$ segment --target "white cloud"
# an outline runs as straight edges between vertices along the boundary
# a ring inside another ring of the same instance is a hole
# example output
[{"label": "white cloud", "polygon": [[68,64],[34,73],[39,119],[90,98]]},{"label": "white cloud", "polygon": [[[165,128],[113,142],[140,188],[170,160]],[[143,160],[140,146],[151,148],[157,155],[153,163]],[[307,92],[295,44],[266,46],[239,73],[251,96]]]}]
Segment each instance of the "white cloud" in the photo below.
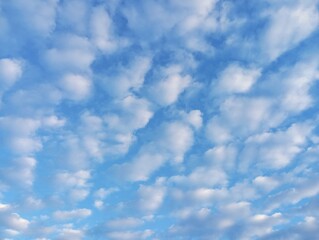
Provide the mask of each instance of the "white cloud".
[{"label": "white cloud", "polygon": [[239,128],[238,132],[247,133],[249,134],[253,131],[259,130],[263,125],[266,120],[269,125],[275,124],[272,122],[278,122],[275,115],[271,120],[270,116],[271,112],[271,101],[266,98],[230,98],[225,101],[221,106],[221,111],[223,115],[223,119],[234,130],[237,128]]},{"label": "white cloud", "polygon": [[161,132],[158,141],[158,147],[160,147],[165,151],[166,151],[171,155],[170,157],[174,163],[180,163],[183,161],[185,153],[188,151],[193,144],[193,132],[190,127],[180,122],[176,121],[177,122],[172,122],[165,124],[161,127]]},{"label": "white cloud", "polygon": [[0,59],[0,90],[4,90],[2,89],[5,88],[9,87],[15,83],[22,75],[22,64],[19,60],[15,59],[3,58],[4,59]]},{"label": "white cloud", "polygon": [[318,26],[319,22],[319,16],[316,1],[296,1],[290,4],[279,4],[275,2],[272,4],[274,5],[271,10],[267,13],[269,16],[269,25],[262,40],[262,46],[266,51],[266,56],[267,54],[271,61],[275,59],[279,56],[286,51],[289,50],[308,37],[315,31]]},{"label": "white cloud", "polygon": [[105,132],[107,135],[106,140],[111,144],[104,147],[106,154],[122,155],[126,153],[133,142],[134,142],[135,138],[134,132],[138,130],[144,128],[152,117],[153,115],[153,110],[151,104],[145,99],[131,95],[115,102],[113,106],[113,110],[106,114],[103,118],[105,125]]},{"label": "white cloud", "polygon": [[118,114],[108,114],[104,116],[105,122],[111,130],[121,132],[129,132],[145,127],[153,115],[152,109],[151,108],[151,104],[146,100],[142,98],[138,98],[135,96],[131,95],[126,97],[115,103],[115,109],[118,110]]},{"label": "white cloud", "polygon": [[66,2],[62,2],[59,6],[58,13],[58,23],[71,29],[77,33],[82,33],[82,34],[86,33],[88,26],[88,22],[87,24],[89,12],[89,5],[83,0],[70,0]]},{"label": "white cloud", "polygon": [[[275,195],[271,195],[267,200],[265,209],[267,212],[271,212],[276,209],[279,208],[299,203],[302,199],[310,198],[315,196],[319,193],[319,189],[318,185],[314,184],[313,183],[313,182],[318,180],[318,176],[308,173],[306,178],[299,178],[295,176],[296,180],[294,181],[293,182],[293,187],[285,189],[284,189],[276,194]],[[291,175],[288,181],[289,182],[291,182]]]},{"label": "white cloud", "polygon": [[212,167],[217,169],[219,168],[227,170],[225,171],[230,171],[234,169],[235,163],[235,161],[237,157],[238,152],[236,146],[230,145],[225,146],[221,145],[220,145],[206,151],[204,157],[205,155],[205,158]]},{"label": "white cloud", "polygon": [[117,188],[111,188],[107,189],[103,188],[98,189],[96,192],[95,190],[94,196],[99,199],[103,199],[105,198],[109,195],[115,192],[119,191],[119,189]]},{"label": "white cloud", "polygon": [[39,0],[27,0],[23,1],[19,0],[15,0],[4,3],[11,8],[13,12],[12,14],[16,15],[15,21],[10,21],[12,25],[11,27],[15,29],[22,29],[32,35],[39,35],[44,37],[49,35],[55,27],[55,18],[57,5],[58,1],[56,0],[47,0],[43,1]]},{"label": "white cloud", "polygon": [[126,163],[119,165],[115,165],[111,168],[114,175],[114,173],[121,179],[133,181],[145,181],[157,170],[165,163],[170,160],[172,164],[181,164],[187,151],[189,150],[193,143],[193,132],[189,125],[176,121],[174,122],[165,123],[157,129],[157,133],[153,142],[148,143],[141,147],[141,149],[131,162]]},{"label": "white cloud", "polygon": [[159,209],[163,202],[166,194],[166,189],[162,184],[161,180],[159,178],[156,183],[153,185],[141,185],[138,190],[138,206],[141,211],[144,211],[149,213],[153,213]]},{"label": "white cloud", "polygon": [[90,186],[88,182],[91,177],[91,175],[89,171],[85,170],[78,170],[80,171],[68,172],[66,171],[57,173],[55,177],[55,183],[58,189],[63,192],[67,192],[68,198],[71,202],[78,202],[83,200],[88,196],[90,192],[89,188]]},{"label": "white cloud", "polygon": [[[179,220],[177,224],[172,225],[169,229],[169,235],[171,238],[182,237],[186,238],[190,235],[196,234],[196,236],[200,236],[204,239],[218,239],[226,237],[233,239],[247,239],[245,238],[241,238],[242,234],[242,230],[245,230],[246,226],[246,220],[250,217],[251,213],[251,204],[248,202],[240,201],[238,202],[234,202],[229,204],[225,204],[216,211],[211,211],[211,209],[204,207],[200,207],[192,210],[181,218]],[[203,195],[207,194],[201,189]],[[238,228],[238,223],[240,224],[240,228]]]},{"label": "white cloud", "polygon": [[93,10],[90,23],[90,28],[92,37],[92,41],[95,46],[100,50],[105,53],[109,53],[113,52],[119,48],[120,47],[124,47],[128,45],[128,41],[119,37],[115,36],[113,29],[113,21],[106,10],[102,7],[97,7]]},{"label": "white cloud", "polygon": [[319,236],[318,228],[316,227],[318,224],[318,220],[316,217],[310,216],[305,216],[304,219],[297,223],[286,228],[281,229],[274,231],[269,234],[265,235],[262,239],[264,240],[275,239],[305,239],[318,238]]},{"label": "white cloud", "polygon": [[[216,1],[214,0],[204,0],[199,4],[195,4],[191,1],[185,1],[181,2],[175,1],[168,1],[164,4],[156,1],[150,1],[142,2],[139,4],[129,4],[123,8],[123,12],[128,22],[128,26],[138,37],[146,42],[156,41],[162,37],[168,36],[178,47],[183,47],[192,51],[199,51],[205,53],[211,53],[212,47],[205,39],[206,35],[215,31],[217,26],[216,21],[216,16],[213,14]],[[141,10],[144,14],[144,17],[142,21],[139,17]]]},{"label": "white cloud", "polygon": [[178,184],[185,187],[223,187],[227,186],[228,182],[228,173],[233,171],[235,166],[235,162],[237,155],[237,150],[234,146],[230,145],[228,146],[217,146],[209,150],[205,153],[204,157],[206,161],[191,170],[189,174],[185,175],[179,175],[173,176],[169,179],[175,184]]},{"label": "white cloud", "polygon": [[308,56],[303,58],[295,64],[283,67],[276,72],[267,76],[265,81],[260,82],[258,86],[258,91],[264,92],[258,96],[251,97],[243,96],[231,96],[224,98],[217,99],[219,111],[211,117],[206,126],[206,136],[212,143],[219,144],[223,144],[231,142],[235,139],[248,137],[253,134],[262,132],[278,126],[286,119],[291,116],[298,114],[314,105],[314,99],[310,91],[315,82],[318,78],[318,60],[316,56]]},{"label": "white cloud", "polygon": [[[0,98],[2,102],[0,121],[0,155],[2,167],[0,171],[0,199],[9,200],[11,204],[0,204],[0,238],[9,239],[16,238],[74,240],[103,238],[124,240],[157,239],[281,239],[318,237],[318,202],[316,198],[319,192],[317,170],[318,150],[316,92],[319,76],[318,59],[314,41],[319,22],[317,0],[269,0],[265,3],[248,3],[245,9],[235,1],[200,0],[148,0],[135,2],[116,0],[90,2],[83,0],[20,0],[0,1],[0,42],[3,52],[0,62]],[[279,57],[296,47],[296,52]]]},{"label": "white cloud", "polygon": [[35,209],[33,210],[43,209],[44,206],[45,208],[45,203],[42,199],[34,197],[35,196],[30,196],[26,197],[23,204],[20,204],[26,209]]},{"label": "white cloud", "polygon": [[81,171],[71,172],[66,172],[68,171],[61,172],[56,175],[56,178],[57,184],[66,187],[87,187],[87,181],[90,179],[91,175],[89,171],[83,170],[79,170]]},{"label": "white cloud", "polygon": [[60,151],[60,156],[61,162],[64,166],[74,170],[80,170],[88,167],[91,162],[101,162],[106,151],[106,147],[107,145],[105,141],[107,134],[106,130],[105,130],[102,118],[89,112],[86,111],[81,114],[79,123],[72,133],[67,134],[63,136],[63,140],[60,146],[62,151]]},{"label": "white cloud", "polygon": [[152,231],[148,229],[147,230],[141,231],[116,231],[107,233],[106,236],[109,238],[107,239],[118,240],[135,240],[146,239],[153,235],[153,231]]},{"label": "white cloud", "polygon": [[223,193],[217,190],[217,192],[215,189],[200,187],[202,188],[198,188],[192,191],[190,191],[187,193],[191,196],[190,197],[196,204],[200,204],[201,206],[205,205],[209,205],[213,203],[213,200],[221,197],[223,196],[219,194],[223,194]]},{"label": "white cloud", "polygon": [[166,157],[161,154],[151,149],[145,149],[145,148],[141,150],[141,151],[131,162],[113,166],[112,168],[112,172],[114,173],[122,179],[128,180],[131,181],[145,181],[149,178],[151,174],[159,168],[166,162]]},{"label": "white cloud", "polygon": [[[160,37],[173,26],[175,21],[174,16],[168,14],[164,6],[159,3],[155,1],[149,1],[147,2],[141,2],[141,6],[137,5],[129,5],[122,10],[124,15],[128,20],[128,24],[129,28],[133,30],[137,34],[138,34],[142,37],[146,37],[149,39],[156,39]],[[139,17],[139,10],[143,10],[145,14],[143,22]],[[168,21],[164,21],[165,18]],[[149,31],[149,33],[146,32]]]},{"label": "white cloud", "polygon": [[203,166],[205,167],[198,167],[193,170],[189,175],[183,176],[174,176],[170,179],[173,183],[178,184],[179,184],[190,187],[191,186],[203,186],[201,187],[210,186],[210,187],[217,186],[222,186],[226,185],[228,181],[228,177],[226,173],[221,169],[208,166]]},{"label": "white cloud", "polygon": [[216,117],[214,117],[210,119],[206,125],[206,135],[209,140],[214,143],[221,144],[229,142],[232,138],[232,136],[230,130],[224,125],[226,124],[222,122],[220,118]]},{"label": "white cloud", "polygon": [[66,121],[65,119],[61,119],[60,117],[60,120],[57,116],[53,115],[50,115],[52,116],[48,116],[42,119],[42,125],[45,126],[49,127],[58,128],[64,126]]},{"label": "white cloud", "polygon": [[78,202],[83,200],[87,198],[90,192],[88,189],[71,189],[69,192],[69,198],[71,201],[72,202]]},{"label": "white cloud", "polygon": [[85,139],[83,140],[83,144],[81,137],[74,135],[68,135],[66,136],[65,136],[61,145],[61,150],[60,160],[63,165],[64,166],[69,168],[73,170],[80,170],[84,168],[88,167],[89,162],[88,159],[88,154],[87,150],[89,146],[90,149],[89,151],[95,151],[93,152],[97,153],[97,146],[93,146],[93,150],[91,145],[86,142],[85,144]]},{"label": "white cloud", "polygon": [[269,99],[272,98],[273,102],[273,106],[276,110],[272,114],[273,118],[281,115],[282,120],[292,115],[296,115],[313,106],[315,100],[311,92],[312,88],[318,80],[319,73],[318,69],[319,63],[317,55],[312,55],[305,57],[300,57],[302,59],[293,64],[285,65],[280,69],[269,76],[266,81],[263,81],[259,86],[262,91],[269,95]]},{"label": "white cloud", "polygon": [[[87,112],[86,112],[81,115],[81,124],[78,131],[79,132],[81,133],[81,143],[79,143],[81,149],[86,151],[86,155],[88,155],[88,157],[92,157],[98,159],[98,160],[102,159],[103,156],[105,151],[102,149],[105,148],[105,147],[103,143],[103,139],[105,139],[105,136],[103,124],[103,120],[102,118]],[[74,151],[78,151],[79,153],[80,149],[75,148]]]},{"label": "white cloud", "polygon": [[91,92],[92,86],[91,80],[86,77],[80,75],[74,74],[67,74],[61,79],[60,84],[61,87],[64,91],[65,97],[72,100],[79,101],[88,98]]},{"label": "white cloud", "polygon": [[57,236],[57,240],[71,240],[69,239],[76,240],[82,240],[84,238],[85,234],[82,230],[70,228],[64,228],[62,229],[61,229],[58,238]]},{"label": "white cloud", "polygon": [[272,190],[281,184],[280,183],[277,179],[276,179],[272,177],[264,176],[258,176],[253,180],[253,184],[257,186],[256,187],[264,191],[268,191],[267,192]]},{"label": "white cloud", "polygon": [[104,202],[100,200],[95,200],[94,202],[94,206],[98,209],[100,210],[103,209],[104,205]]},{"label": "white cloud", "polygon": [[181,74],[181,70],[179,66],[174,66],[167,69],[163,70],[163,78],[152,85],[149,89],[149,97],[158,104],[162,106],[167,106],[172,104],[176,102],[180,94],[191,84],[191,80],[190,76]]},{"label": "white cloud", "polygon": [[27,229],[29,225],[30,222],[27,220],[21,217],[17,214],[15,213],[11,213],[13,214],[9,214],[4,220],[1,221],[5,222],[3,223],[12,229],[14,229],[18,231],[23,231]]},{"label": "white cloud", "polygon": [[106,227],[112,229],[128,229],[135,228],[141,226],[144,222],[141,220],[137,218],[129,217],[125,218],[123,218],[115,219],[111,220],[106,223]]},{"label": "white cloud", "polygon": [[216,85],[213,84],[213,91],[216,96],[216,94],[233,93],[245,93],[249,91],[255,83],[260,76],[261,75],[260,70],[261,69],[253,68],[248,68],[241,66],[238,64],[230,64],[222,71],[219,77],[218,81]]},{"label": "white cloud", "polygon": [[209,140],[214,143],[224,144],[232,140],[234,136],[239,137],[243,137],[251,135],[252,133],[261,131],[270,127],[277,126],[284,118],[284,112],[275,112],[272,98],[271,99],[259,97],[250,98],[246,97],[230,97],[220,104],[220,114],[211,118],[206,126],[206,135]]},{"label": "white cloud", "polygon": [[292,67],[283,72],[284,76],[280,76],[280,73],[278,77],[284,78],[282,86],[282,99],[280,103],[283,109],[284,110],[293,113],[297,113],[302,111],[310,107],[314,104],[312,96],[309,92],[314,83],[319,79],[319,61],[317,57],[314,59],[309,59],[299,62]]},{"label": "white cloud", "polygon": [[77,219],[81,219],[89,217],[92,213],[92,211],[88,209],[82,208],[84,209],[78,209],[67,211],[57,211],[53,213],[53,217],[58,220],[63,221],[65,221]]},{"label": "white cloud", "polygon": [[28,228],[30,224],[30,221],[24,218],[23,218],[18,214],[12,211],[14,210],[12,206],[8,204],[0,204],[0,222],[1,226],[10,230],[11,230],[11,233],[20,234],[26,231],[27,231]]},{"label": "white cloud", "polygon": [[32,153],[41,149],[42,145],[41,140],[35,136],[36,131],[40,128],[41,124],[40,120],[28,118],[8,117],[0,117],[0,128],[4,134],[6,132],[6,137],[3,141],[3,143],[8,145],[13,151],[21,155],[26,155]]},{"label": "white cloud", "polygon": [[202,127],[203,121],[203,115],[201,111],[199,110],[193,110],[191,111],[185,115],[185,121],[189,123],[193,127],[197,130],[198,130]]},{"label": "white cloud", "polygon": [[24,89],[21,88],[11,94],[8,97],[7,105],[14,109],[13,113],[19,113],[19,116],[27,116],[31,118],[38,117],[45,118],[49,115],[55,115],[54,111],[54,107],[61,102],[62,94],[60,90],[50,84],[38,84],[30,88]]},{"label": "white cloud", "polygon": [[38,151],[41,150],[42,146],[41,142],[39,140],[26,137],[17,137],[12,139],[11,138],[10,144],[11,148],[16,151],[21,153],[25,153]]},{"label": "white cloud", "polygon": [[4,234],[9,236],[12,237],[16,236],[20,234],[20,232],[12,229],[5,229],[4,232]]},{"label": "white cloud", "polygon": [[259,237],[264,236],[274,231],[274,229],[273,231],[274,226],[284,223],[284,219],[281,213],[275,213],[271,215],[258,214],[251,217],[250,217],[247,229],[242,238],[246,238]]},{"label": "white cloud", "polygon": [[57,46],[47,50],[44,55],[44,58],[49,68],[55,71],[59,70],[60,71],[86,73],[86,74],[90,72],[90,66],[93,61],[95,57],[94,51],[88,39],[80,36],[70,34],[68,35],[63,35],[57,38],[55,42]]},{"label": "white cloud", "polygon": [[116,74],[114,74],[114,69],[108,76],[101,78],[101,82],[104,88],[110,96],[118,98],[123,98],[131,94],[132,91],[138,91],[142,86],[144,82],[146,73],[148,72],[151,66],[151,61],[150,57],[146,56],[136,56],[131,62],[125,66],[121,66],[115,70]]},{"label": "white cloud", "polygon": [[5,180],[9,182],[10,184],[25,187],[29,187],[33,185],[34,179],[34,170],[36,166],[36,162],[37,163],[35,159],[30,157],[23,157],[21,158],[15,159],[12,164],[12,167],[2,169],[1,173]]},{"label": "white cloud", "polygon": [[[303,124],[294,124],[285,131],[280,131],[272,133],[265,133],[247,138],[245,150],[244,148],[241,158],[246,159],[240,164],[242,170],[247,168],[247,164],[251,164],[256,165],[263,168],[270,169],[279,169],[284,167],[291,163],[295,156],[299,153],[304,149],[304,145],[307,143],[307,139],[313,128],[310,124],[305,123]],[[249,163],[245,161],[251,161]],[[258,162],[255,160],[258,159]]]}]

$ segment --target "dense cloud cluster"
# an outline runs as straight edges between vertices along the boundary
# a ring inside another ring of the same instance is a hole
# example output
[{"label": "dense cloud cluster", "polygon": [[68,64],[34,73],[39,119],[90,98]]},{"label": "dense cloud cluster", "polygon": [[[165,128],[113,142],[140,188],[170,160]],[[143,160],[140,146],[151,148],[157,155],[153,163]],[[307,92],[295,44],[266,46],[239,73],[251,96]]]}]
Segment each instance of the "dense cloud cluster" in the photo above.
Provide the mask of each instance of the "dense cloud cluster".
[{"label": "dense cloud cluster", "polygon": [[73,240],[98,239],[122,240],[161,239],[243,239],[319,239],[319,160],[318,98],[319,76],[319,0],[265,0],[261,1],[227,0],[147,0],[135,1],[113,0],[108,1],[92,0],[0,0],[0,239]]}]

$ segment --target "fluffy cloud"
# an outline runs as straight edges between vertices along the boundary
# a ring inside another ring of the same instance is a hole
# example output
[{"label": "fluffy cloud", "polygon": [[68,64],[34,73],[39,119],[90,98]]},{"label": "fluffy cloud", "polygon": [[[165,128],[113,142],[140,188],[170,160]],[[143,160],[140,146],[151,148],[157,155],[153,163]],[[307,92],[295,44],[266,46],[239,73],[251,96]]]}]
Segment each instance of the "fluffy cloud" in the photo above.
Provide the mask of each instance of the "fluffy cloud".
[{"label": "fluffy cloud", "polygon": [[236,64],[232,64],[222,71],[218,80],[217,87],[213,86],[213,90],[214,94],[237,93],[243,93],[248,92],[257,80],[258,78],[261,74],[259,69],[253,68],[245,68]]},{"label": "fluffy cloud", "polygon": [[164,186],[163,187],[160,178],[155,185],[151,186],[141,185],[138,190],[138,205],[141,210],[146,212],[150,212],[152,213],[156,211],[161,205],[163,202],[165,195],[166,190]]},{"label": "fluffy cloud", "polygon": [[115,166],[114,168],[117,174],[121,174],[123,171],[125,174],[125,179],[133,181],[144,181],[148,179],[152,173],[162,166],[166,160],[164,156],[157,154],[153,152],[150,152],[146,151],[148,152],[143,152],[134,159],[131,163]]},{"label": "fluffy cloud", "polygon": [[93,11],[92,13],[90,25],[93,44],[100,50],[103,52],[110,53],[108,52],[113,52],[118,49],[117,48],[125,46],[128,44],[127,40],[122,39],[119,37],[115,36],[113,28],[113,22],[107,11],[101,7],[96,7]]},{"label": "fluffy cloud", "polygon": [[227,176],[223,170],[216,168],[217,169],[206,167],[200,167],[196,168],[187,176],[175,176],[171,179],[174,183],[191,186],[207,186],[226,185],[227,183]]},{"label": "fluffy cloud", "polygon": [[107,196],[112,194],[113,193],[117,192],[120,190],[117,188],[113,188],[107,189],[101,188],[96,191],[95,190],[94,196],[95,198],[94,205],[97,209],[102,210],[104,207],[104,201],[103,201]]},{"label": "fluffy cloud", "polygon": [[27,231],[28,227],[29,227],[30,221],[22,217],[18,214],[14,212],[14,210],[12,206],[8,204],[0,204],[0,221],[2,228],[0,228],[0,235],[4,233],[6,235],[4,236],[10,235],[12,236],[21,234]]},{"label": "fluffy cloud", "polygon": [[118,114],[106,114],[104,118],[105,122],[110,130],[126,133],[132,131],[145,127],[153,115],[151,105],[146,99],[138,98],[132,95],[126,97],[120,101],[116,103],[114,108],[119,110]]},{"label": "fluffy cloud", "polygon": [[266,239],[287,238],[295,238],[297,239],[318,237],[319,233],[316,227],[315,227],[318,222],[317,218],[316,218],[312,216],[307,216],[300,222],[296,225],[292,226],[287,229],[284,229],[272,232],[261,238],[261,239],[266,240]]},{"label": "fluffy cloud", "polygon": [[139,219],[130,217],[126,218],[118,219],[111,220],[106,223],[106,227],[107,227],[111,229],[128,229],[137,227],[143,224],[143,221]]},{"label": "fluffy cloud", "polygon": [[319,15],[316,1],[295,1],[290,5],[283,4],[279,4],[273,1],[269,1],[273,6],[267,13],[269,17],[269,25],[266,31],[262,41],[264,49],[267,49],[267,54],[270,60],[274,60],[283,53],[288,50],[294,47],[303,40],[307,38],[311,33],[315,31],[318,26],[319,19]]},{"label": "fluffy cloud", "polygon": [[27,31],[31,35],[36,35],[44,37],[48,35],[52,32],[55,27],[55,17],[57,5],[58,1],[54,0],[39,1],[39,0],[34,1],[28,0],[26,1],[16,0],[8,2],[4,3],[4,7],[8,8],[10,13],[20,17],[13,19],[9,18],[10,23],[14,29],[19,29],[18,33],[19,32]]},{"label": "fluffy cloud", "polygon": [[189,149],[193,143],[193,132],[191,128],[187,125],[181,122],[175,122],[167,123],[162,125],[158,130],[158,135],[157,139],[150,143],[143,146],[142,147],[136,156],[131,162],[113,166],[111,171],[123,179],[123,172],[124,174],[124,179],[134,181],[144,181],[148,179],[150,175],[161,167],[168,161],[171,161],[172,164],[179,164],[183,162],[184,156]]},{"label": "fluffy cloud", "polygon": [[132,2],[120,0],[98,1],[72,0],[66,1],[50,0],[0,1],[0,102],[0,199],[9,204],[0,204],[0,239],[9,239],[67,240],[96,239],[273,239],[316,238],[319,214],[317,197],[319,193],[318,180],[318,98],[316,91],[318,87],[319,69],[317,36],[319,23],[317,0],[291,0],[259,2],[246,1],[244,8],[241,1],[191,0],[149,0]]},{"label": "fluffy cloud", "polygon": [[12,113],[19,113],[19,115],[31,118],[38,117],[42,117],[46,118],[49,116],[55,115],[54,107],[60,103],[62,99],[62,92],[56,87],[50,84],[40,84],[31,88],[24,89],[20,89],[16,91],[8,96],[7,104],[10,108]]},{"label": "fluffy cloud", "polygon": [[[279,169],[284,167],[291,163],[295,156],[303,150],[305,144],[307,144],[307,137],[311,134],[312,126],[308,124],[300,124],[298,125],[293,125],[285,131],[282,131],[274,133],[266,133],[259,135],[250,137],[246,142],[246,148],[244,149],[242,158],[252,163],[253,159],[258,159],[256,165],[263,168],[274,169]],[[244,160],[241,166],[245,169],[247,162]]]},{"label": "fluffy cloud", "polygon": [[65,97],[76,101],[86,99],[89,95],[91,91],[92,85],[90,80],[80,75],[71,74],[67,74],[61,79],[60,84],[65,93]]},{"label": "fluffy cloud", "polygon": [[197,130],[201,128],[203,123],[203,119],[202,112],[199,110],[193,110],[189,112],[189,113],[185,115],[185,120],[190,124]]},{"label": "fluffy cloud", "polygon": [[89,171],[83,170],[78,170],[80,171],[71,172],[67,172],[65,171],[57,173],[55,177],[55,182],[58,189],[63,192],[67,192],[68,198],[71,202],[76,202],[84,200],[87,197],[89,193],[89,186],[88,182],[91,177],[91,175]]},{"label": "fluffy cloud", "polygon": [[106,113],[103,120],[104,120],[106,130],[108,134],[107,141],[111,142],[113,146],[107,147],[106,152],[110,154],[118,155],[122,155],[126,153],[131,145],[135,140],[134,134],[137,130],[142,129],[148,124],[153,115],[153,111],[152,106],[147,100],[142,98],[137,98],[134,94],[126,97],[120,101],[116,101],[113,106],[113,113]]},{"label": "fluffy cloud", "polygon": [[80,219],[85,218],[90,216],[92,212],[88,209],[74,209],[76,210],[66,211],[57,211],[53,213],[53,217],[58,220],[65,221],[76,219]]},{"label": "fluffy cloud", "polygon": [[160,138],[159,136],[158,143],[158,147],[161,147],[164,151],[166,150],[171,155],[170,157],[174,163],[180,163],[183,161],[185,153],[189,150],[193,143],[193,133],[191,129],[188,125],[183,124],[179,122],[172,122],[170,123],[164,124],[161,129]]},{"label": "fluffy cloud", "polygon": [[2,58],[4,59],[0,59],[0,108],[2,104],[2,96],[6,90],[7,90],[21,77],[22,73],[22,63],[15,59]]},{"label": "fluffy cloud", "polygon": [[81,187],[86,187],[87,185],[87,181],[90,177],[90,172],[82,170],[73,173],[69,172],[62,172],[57,174],[56,178],[59,185],[62,184],[65,186],[74,187],[72,186]]},{"label": "fluffy cloud", "polygon": [[0,59],[0,77],[1,89],[8,87],[9,87],[12,85],[21,77],[22,73],[22,66],[21,62],[15,59],[11,59],[5,58],[4,59]]},{"label": "fluffy cloud", "polygon": [[270,191],[279,186],[279,181],[271,177],[265,176],[257,176],[253,181],[253,182],[256,186],[258,188],[265,191]]},{"label": "fluffy cloud", "polygon": [[113,97],[122,98],[128,96],[133,91],[138,91],[142,86],[144,82],[146,73],[148,72],[151,66],[151,61],[150,57],[146,56],[138,56],[133,58],[129,64],[123,66],[119,66],[116,70],[114,75],[114,69],[112,68],[109,76],[106,76],[101,79],[101,83],[104,88],[107,92],[107,93]]},{"label": "fluffy cloud", "polygon": [[[294,182],[294,186],[293,188],[289,188],[279,192],[278,194],[270,196],[267,203],[265,204],[266,206],[266,210],[270,212],[283,206],[291,205],[299,203],[301,200],[315,196],[319,193],[319,188],[315,185],[311,184],[311,180],[306,179],[302,178],[298,178],[299,182]],[[319,178],[315,175],[315,176],[312,175],[313,178],[315,179]]]},{"label": "fluffy cloud", "polygon": [[71,227],[67,227],[60,230],[59,236],[56,238],[59,240],[67,240],[69,239],[80,240],[84,238],[85,234],[82,230],[70,228]]},{"label": "fluffy cloud", "polygon": [[36,164],[37,163],[35,159],[30,157],[23,157],[25,158],[20,158],[13,161],[12,167],[6,169],[2,169],[2,174],[3,178],[11,184],[14,185],[29,187],[32,186],[34,179],[34,171]]},{"label": "fluffy cloud", "polygon": [[109,195],[115,192],[119,191],[119,189],[117,188],[113,188],[107,189],[101,188],[97,190],[94,194],[96,198],[103,199]]},{"label": "fluffy cloud", "polygon": [[48,66],[48,68],[54,71],[67,71],[84,73],[88,73],[90,70],[90,66],[93,61],[95,57],[94,50],[91,44],[87,38],[79,36],[72,34],[66,34],[58,37],[56,41],[56,46],[52,48],[47,50],[44,55],[44,58]]},{"label": "fluffy cloud", "polygon": [[181,75],[180,70],[178,66],[175,66],[164,70],[164,76],[162,80],[158,82],[151,86],[149,91],[150,93],[150,98],[158,104],[162,106],[166,106],[172,104],[176,102],[180,94],[190,85],[191,81],[191,80],[190,76],[186,75],[186,76]]},{"label": "fluffy cloud", "polygon": [[[214,0],[206,0],[199,4],[195,4],[190,1],[185,1],[181,3],[174,1],[167,1],[166,4],[162,4],[155,1],[144,1],[136,5],[128,4],[123,10],[124,15],[128,21],[129,28],[140,38],[148,40],[150,42],[155,41],[165,36],[169,36],[176,41],[175,44],[180,44],[184,47],[192,51],[197,51],[205,53],[211,52],[212,48],[206,41],[205,37],[216,30],[217,20],[213,13],[214,13],[216,1]],[[139,17],[139,12],[144,12],[144,22]],[[175,14],[170,14],[170,12],[175,12]]]},{"label": "fluffy cloud", "polygon": [[[282,115],[274,116],[270,119],[272,112],[272,100],[265,98],[257,98],[235,97],[226,99],[221,105],[220,108],[220,115],[212,118],[209,122],[206,127],[206,132],[208,139],[215,143],[223,144],[228,142],[232,140],[233,135],[238,136],[246,136],[256,131],[259,131],[264,128],[278,124],[278,122],[282,120]],[[264,120],[267,119],[267,122]]]},{"label": "fluffy cloud", "polygon": [[85,33],[87,29],[88,25],[87,20],[88,20],[89,10],[89,5],[84,1],[72,0],[70,1],[64,2],[59,6],[58,13],[58,21],[62,26],[70,28],[75,32],[78,33]]},{"label": "fluffy cloud", "polygon": [[109,239],[116,240],[131,240],[146,239],[153,235],[153,231],[152,231],[148,229],[147,230],[141,231],[122,231],[124,232],[116,231],[107,233],[106,235]]},{"label": "fluffy cloud", "polygon": [[4,117],[0,119],[0,125],[4,133],[7,133],[7,137],[3,142],[8,144],[12,150],[18,153],[24,154],[31,153],[38,150],[42,148],[41,142],[34,135],[36,131],[40,126],[40,122],[37,120],[26,118]]}]

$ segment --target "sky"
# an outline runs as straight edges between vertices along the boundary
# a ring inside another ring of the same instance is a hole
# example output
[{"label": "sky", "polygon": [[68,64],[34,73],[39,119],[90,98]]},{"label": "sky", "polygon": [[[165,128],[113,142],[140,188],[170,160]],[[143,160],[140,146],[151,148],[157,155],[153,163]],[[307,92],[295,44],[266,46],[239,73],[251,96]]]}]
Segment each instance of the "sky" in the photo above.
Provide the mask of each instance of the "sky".
[{"label": "sky", "polygon": [[319,0],[34,0],[0,0],[0,240],[218,240],[274,240],[281,239],[300,240],[319,239],[319,93]]}]

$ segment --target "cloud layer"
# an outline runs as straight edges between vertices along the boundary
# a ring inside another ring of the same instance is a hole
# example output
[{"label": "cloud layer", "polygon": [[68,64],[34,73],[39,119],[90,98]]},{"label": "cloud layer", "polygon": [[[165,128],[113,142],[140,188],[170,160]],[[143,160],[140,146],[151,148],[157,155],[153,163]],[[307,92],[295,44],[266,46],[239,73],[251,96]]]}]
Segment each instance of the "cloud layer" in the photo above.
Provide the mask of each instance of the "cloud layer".
[{"label": "cloud layer", "polygon": [[105,1],[12,0],[0,2],[0,239],[74,240],[97,239],[123,240],[158,239],[319,239],[318,223],[319,219],[318,155],[319,151],[318,119],[319,55],[319,4],[318,0],[264,1],[179,0]]}]

